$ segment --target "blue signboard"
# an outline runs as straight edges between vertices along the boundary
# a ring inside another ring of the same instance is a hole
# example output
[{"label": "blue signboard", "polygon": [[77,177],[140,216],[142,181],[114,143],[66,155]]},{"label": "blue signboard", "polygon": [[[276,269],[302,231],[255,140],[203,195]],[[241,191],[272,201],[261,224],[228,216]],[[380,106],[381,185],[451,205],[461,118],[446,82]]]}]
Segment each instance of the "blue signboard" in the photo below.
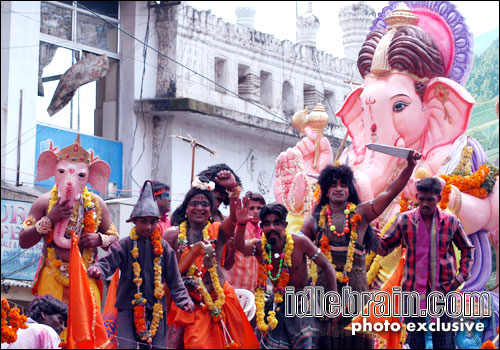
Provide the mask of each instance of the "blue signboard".
[{"label": "blue signboard", "polygon": [[[117,189],[122,189],[122,170],[123,146],[121,142],[114,141],[98,137],[81,134],[80,139],[81,145],[89,152],[93,151],[94,157],[98,156],[100,160],[106,161],[110,165],[111,171],[110,177],[108,181],[114,183]],[[36,139],[36,152],[35,156],[38,161],[39,154],[44,151],[58,147],[58,151],[74,143],[78,133],[57,128],[43,124],[37,124]],[[53,177],[43,181],[35,182],[35,185],[38,186],[51,189],[55,183]],[[100,193],[101,197],[106,194]],[[90,183],[87,187],[91,188]]]},{"label": "blue signboard", "polygon": [[35,273],[42,254],[42,240],[34,246],[28,249],[23,249],[19,247],[19,234],[22,228],[22,224],[28,215],[31,208],[32,203],[20,201],[1,199],[1,222],[2,226],[1,231],[1,278],[29,281],[34,279]]}]

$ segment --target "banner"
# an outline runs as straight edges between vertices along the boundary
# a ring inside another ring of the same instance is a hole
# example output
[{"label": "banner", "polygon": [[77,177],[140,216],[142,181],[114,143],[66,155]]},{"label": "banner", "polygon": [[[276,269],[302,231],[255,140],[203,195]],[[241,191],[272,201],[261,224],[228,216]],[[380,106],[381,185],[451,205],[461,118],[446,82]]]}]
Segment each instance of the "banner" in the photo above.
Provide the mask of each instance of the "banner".
[{"label": "banner", "polygon": [[1,232],[1,277],[9,279],[29,281],[33,280],[42,252],[43,241],[42,240],[34,246],[28,249],[23,249],[19,247],[19,234],[22,229],[22,224],[28,215],[32,205],[30,202],[2,199],[1,202],[1,221],[2,225]]}]

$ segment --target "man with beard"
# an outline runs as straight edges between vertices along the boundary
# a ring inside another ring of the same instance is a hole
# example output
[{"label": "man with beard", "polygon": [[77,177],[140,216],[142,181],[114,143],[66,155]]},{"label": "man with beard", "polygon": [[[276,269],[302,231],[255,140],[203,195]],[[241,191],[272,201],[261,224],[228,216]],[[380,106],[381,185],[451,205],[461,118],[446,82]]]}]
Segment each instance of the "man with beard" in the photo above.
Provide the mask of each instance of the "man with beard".
[{"label": "man with beard", "polygon": [[[431,292],[436,291],[446,294],[456,290],[469,276],[473,261],[473,255],[474,247],[469,240],[458,218],[438,208],[437,204],[441,201],[441,184],[437,178],[428,177],[421,180],[416,184],[418,208],[402,213],[381,240],[378,254],[385,256],[402,243],[403,247],[407,249],[407,254],[402,284],[402,292],[416,291],[420,294],[420,310],[426,307],[426,295]],[[450,349],[456,349],[455,333],[446,331],[433,332],[427,331],[433,343],[433,348]],[[427,348],[426,336],[424,331],[417,331],[408,333],[407,342],[411,349],[418,348]],[[457,274],[455,256],[452,242],[461,251],[460,266]],[[405,323],[417,322],[426,323],[426,317],[405,317]],[[441,324],[451,323],[453,320],[445,313],[440,319]]]},{"label": "man with beard", "polygon": [[[259,211],[260,224],[262,229],[262,239],[244,240],[246,224],[251,219],[250,215],[239,217],[235,237],[235,247],[246,256],[255,256],[259,263],[258,282],[256,294],[256,313],[258,333],[262,348],[315,348],[319,332],[319,319],[315,317],[285,317],[285,306],[283,298],[286,287],[294,287],[296,291],[300,291],[310,284],[307,267],[307,258],[312,259],[325,273],[329,291],[338,291],[333,267],[317,247],[306,237],[288,232],[286,218],[288,211],[282,204],[273,203],[265,206]],[[265,306],[264,301],[268,278],[272,281],[274,297],[270,297]],[[248,210],[249,198],[243,198],[243,202],[238,201],[238,208],[242,211]],[[308,305],[312,308],[317,305]]]}]

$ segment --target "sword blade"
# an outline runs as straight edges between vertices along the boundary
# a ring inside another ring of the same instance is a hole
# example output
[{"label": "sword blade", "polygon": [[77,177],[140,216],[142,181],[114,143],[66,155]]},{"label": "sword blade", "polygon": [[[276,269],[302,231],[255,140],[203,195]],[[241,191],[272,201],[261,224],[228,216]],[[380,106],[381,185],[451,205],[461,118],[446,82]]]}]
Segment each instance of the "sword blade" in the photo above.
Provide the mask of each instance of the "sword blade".
[{"label": "sword blade", "polygon": [[411,151],[410,149],[399,147],[390,146],[379,144],[373,143],[366,144],[366,146],[370,150],[383,153],[397,157],[405,159],[407,159],[409,154]]}]

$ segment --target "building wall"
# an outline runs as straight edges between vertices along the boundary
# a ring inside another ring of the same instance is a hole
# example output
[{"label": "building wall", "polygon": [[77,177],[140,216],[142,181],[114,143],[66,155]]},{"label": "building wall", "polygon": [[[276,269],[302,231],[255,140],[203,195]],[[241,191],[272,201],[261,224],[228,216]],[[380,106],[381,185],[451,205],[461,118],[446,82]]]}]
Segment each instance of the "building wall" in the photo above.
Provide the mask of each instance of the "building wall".
[{"label": "building wall", "polygon": [[[175,6],[171,9],[158,11],[157,21],[159,46],[167,49],[170,56],[183,65],[175,65],[175,79],[172,83],[172,71],[164,68],[158,71],[157,97],[168,96],[168,88],[175,84],[175,97],[189,97],[214,105],[225,106],[234,110],[272,120],[274,114],[283,115],[282,89],[284,81],[289,81],[293,88],[294,110],[301,110],[304,106],[304,83],[313,86],[320,96],[327,90],[334,94],[332,110],[337,110],[351,90],[351,86],[343,81],[360,80],[356,67],[356,61],[344,58],[340,58],[316,49],[286,41],[280,41],[271,35],[257,31],[248,27],[227,23],[207,11],[199,11],[189,6]],[[269,106],[260,103],[262,97],[256,92],[255,101],[259,106],[247,102],[231,93],[238,93],[238,66],[248,66],[248,73],[255,75],[259,81],[262,70],[271,74],[272,86]],[[215,65],[218,59],[225,60],[225,77],[219,80],[230,92],[221,90],[211,81],[218,81]],[[167,62],[167,58],[159,58],[159,62]],[[182,66],[190,67],[199,74],[193,72]],[[331,111],[331,122],[335,119]],[[175,39],[175,44],[168,43]],[[327,102],[320,98],[319,102]]]},{"label": "building wall", "polygon": [[22,119],[21,126],[21,134],[20,183],[33,184],[33,175],[35,171],[35,158],[34,160],[36,113],[36,102],[38,83],[38,51],[40,23],[40,1],[7,1],[2,3],[1,23],[2,28],[1,38],[2,42],[1,63],[1,101],[2,113],[1,126],[2,131],[1,152],[1,174],[2,180],[12,183],[16,181],[19,120]]},{"label": "building wall", "polygon": [[[237,173],[241,180],[245,191],[249,190],[262,193],[268,202],[274,201],[273,182],[276,157],[281,150],[294,146],[298,139],[288,136],[279,135],[272,132],[258,132],[253,128],[242,126],[235,126],[225,121],[206,118],[200,121],[199,115],[189,115],[189,113],[182,113],[168,120],[173,131],[182,130],[183,134],[190,134],[199,142],[217,151],[218,156],[212,156],[206,151],[202,149],[196,149],[195,159],[194,176],[211,165],[219,163],[225,163]],[[173,193],[172,204],[172,211],[182,202],[184,195],[190,188],[190,182],[192,158],[192,152],[190,144],[179,139],[172,139],[170,151],[172,156],[171,168],[169,171]],[[203,133],[200,129],[200,122],[203,126]]]}]

